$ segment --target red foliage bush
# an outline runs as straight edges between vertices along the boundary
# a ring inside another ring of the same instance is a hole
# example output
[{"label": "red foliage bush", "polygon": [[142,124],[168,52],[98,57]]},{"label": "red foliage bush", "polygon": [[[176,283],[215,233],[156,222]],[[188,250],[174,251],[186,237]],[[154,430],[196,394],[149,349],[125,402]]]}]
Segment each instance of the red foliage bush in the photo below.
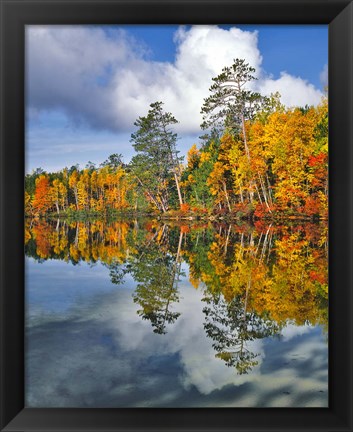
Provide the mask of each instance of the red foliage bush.
[{"label": "red foliage bush", "polygon": [[305,214],[310,216],[317,215],[320,213],[320,204],[319,199],[313,196],[309,196],[306,200],[304,207],[304,212]]},{"label": "red foliage bush", "polygon": [[310,273],[310,278],[311,280],[319,282],[320,284],[324,284],[328,282],[327,281],[326,275],[313,270]]},{"label": "red foliage bush", "polygon": [[181,212],[186,213],[190,210],[190,205],[186,203],[184,203],[180,205],[180,208]]},{"label": "red foliage bush", "polygon": [[186,233],[190,232],[190,227],[186,225],[181,225],[180,228],[181,233]]},{"label": "red foliage bush", "polygon": [[257,204],[255,209],[254,214],[255,217],[260,219],[265,217],[269,215],[270,212],[268,208],[265,203],[261,203],[263,204]]}]

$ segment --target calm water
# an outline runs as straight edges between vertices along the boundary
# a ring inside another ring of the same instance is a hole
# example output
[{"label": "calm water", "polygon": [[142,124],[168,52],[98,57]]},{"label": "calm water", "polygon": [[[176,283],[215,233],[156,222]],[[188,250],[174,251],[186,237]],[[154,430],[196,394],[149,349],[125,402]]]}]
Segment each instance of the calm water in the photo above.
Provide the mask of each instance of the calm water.
[{"label": "calm water", "polygon": [[171,225],[152,220],[80,223],[33,221],[26,225],[26,406],[32,407],[328,407],[328,351],[327,226],[318,224],[306,224],[291,226],[273,226],[258,222],[255,226],[199,223]]}]

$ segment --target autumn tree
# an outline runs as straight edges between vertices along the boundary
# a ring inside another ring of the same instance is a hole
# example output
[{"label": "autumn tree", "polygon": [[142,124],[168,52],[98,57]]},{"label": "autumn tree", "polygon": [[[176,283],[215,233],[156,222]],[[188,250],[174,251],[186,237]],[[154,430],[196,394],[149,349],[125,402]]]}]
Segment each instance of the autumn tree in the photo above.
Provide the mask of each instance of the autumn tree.
[{"label": "autumn tree", "polygon": [[[246,63],[244,59],[236,59],[230,67],[224,67],[219,75],[213,78],[214,83],[209,90],[211,95],[205,99],[201,112],[203,115],[202,129],[206,129],[211,127],[222,130],[227,130],[239,137],[242,141],[248,165],[251,165],[251,152],[249,147],[246,121],[252,120],[266,102],[267,98],[263,97],[259,93],[251,91],[247,87],[249,83],[256,79],[254,75],[255,69]],[[252,175],[248,186],[250,202],[252,202],[256,187],[257,179]]]},{"label": "autumn tree", "polygon": [[35,185],[36,180],[40,175],[44,174],[44,170],[42,168],[38,168],[34,170],[33,169],[32,173],[26,174],[25,179],[25,189],[29,195],[33,198],[35,192],[36,184]]},{"label": "autumn tree", "polygon": [[40,214],[45,214],[50,210],[53,205],[53,198],[51,192],[50,182],[48,177],[46,173],[42,174],[36,179],[35,184],[36,187],[33,202],[33,208],[35,213]]},{"label": "autumn tree", "polygon": [[110,216],[122,211],[145,212],[152,208],[163,214],[179,204],[181,213],[191,212],[197,213],[197,217],[207,214],[228,213],[236,218],[269,219],[280,217],[326,219],[328,215],[328,103],[325,97],[317,107],[292,108],[287,109],[281,104],[279,94],[263,97],[247,88],[254,79],[254,69],[242,60],[237,59],[231,67],[224,68],[221,74],[213,79],[214,83],[210,88],[211,94],[205,101],[202,111],[204,120],[203,128],[212,128],[199,144],[191,147],[187,156],[187,165],[183,166],[176,147],[177,135],[171,128],[178,122],[171,113],[164,112],[162,102],[152,103],[146,117],[139,117],[135,123],[137,131],[130,136],[136,152],[130,164],[124,164],[120,154],[113,154],[97,167],[90,161],[83,170],[77,165],[52,173],[45,173],[40,168],[25,177],[26,215],[79,211],[83,215],[88,212]]},{"label": "autumn tree", "polygon": [[62,182],[58,179],[57,178],[53,180],[53,184],[50,191],[56,210],[59,215],[60,211],[60,206],[64,211],[65,209],[67,191],[66,188]]},{"label": "autumn tree", "polygon": [[269,116],[268,120],[263,129],[262,137],[260,139],[271,159],[271,170],[273,177],[274,185],[274,198],[278,209],[282,210],[297,211],[304,204],[310,193],[309,186],[310,179],[309,164],[309,159],[313,153],[316,144],[314,134],[316,120],[315,110],[311,108],[304,112],[298,109],[288,110],[283,113],[274,113]]},{"label": "autumn tree", "polygon": [[183,173],[183,184],[187,193],[187,200],[193,207],[200,208],[203,210],[212,210],[216,201],[208,183],[208,180],[218,156],[219,140],[216,136],[205,140],[204,144],[199,151],[194,145],[188,153],[188,164]]},{"label": "autumn tree", "polygon": [[24,202],[25,210],[25,215],[28,216],[32,215],[33,211],[33,209],[32,200],[30,195],[26,190],[25,192],[25,198]]},{"label": "autumn tree", "polygon": [[69,177],[68,182],[69,186],[72,190],[74,195],[75,201],[75,206],[76,210],[79,210],[78,191],[79,173],[76,169],[74,169]]}]

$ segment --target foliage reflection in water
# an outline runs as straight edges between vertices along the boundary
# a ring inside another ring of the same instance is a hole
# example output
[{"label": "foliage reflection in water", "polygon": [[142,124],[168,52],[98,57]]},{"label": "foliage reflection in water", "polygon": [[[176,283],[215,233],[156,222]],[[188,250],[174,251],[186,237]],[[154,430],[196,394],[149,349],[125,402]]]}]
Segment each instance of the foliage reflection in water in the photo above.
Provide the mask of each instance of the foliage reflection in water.
[{"label": "foliage reflection in water", "polygon": [[[281,226],[268,225],[257,221],[254,226],[246,224],[176,223],[172,224],[154,220],[121,221],[108,223],[102,221],[80,222],[34,220],[26,224],[25,241],[26,255],[38,264],[50,259],[65,261],[74,265],[84,262],[91,264],[100,263],[107,269],[111,283],[119,290],[125,286],[127,280],[133,280],[132,301],[136,304],[138,317],[149,324],[150,331],[162,338],[169,333],[183,316],[180,304],[181,296],[179,284],[187,282],[189,290],[195,288],[200,292],[203,318],[203,334],[211,342],[214,358],[230,369],[235,376],[253,374],[256,369],[263,369],[279,360],[269,349],[264,357],[256,348],[256,341],[265,340],[276,352],[287,329],[320,328],[324,339],[327,335],[328,315],[327,255],[327,225],[310,223]],[[278,406],[327,406],[327,377],[324,371],[324,390],[316,390],[320,397],[300,402],[300,390],[297,391],[297,401],[278,399]],[[31,332],[39,324],[31,318],[37,314],[31,311],[34,302],[27,302],[28,345],[28,359],[31,354]],[[214,402],[215,406],[268,406],[263,402],[247,402],[240,398],[236,403],[232,398],[227,402]],[[122,402],[115,399],[116,406],[149,406],[145,402],[131,401]],[[71,400],[68,396],[62,406],[91,406],[90,403]],[[194,402],[189,402],[187,406],[208,406],[212,400],[200,400],[194,396]],[[180,402],[159,403],[153,406],[185,406]],[[31,266],[27,273],[31,287],[35,291],[35,278],[31,276]],[[29,394],[37,384],[27,377]],[[26,371],[31,374],[30,360]],[[279,394],[287,393],[279,386]],[[273,370],[271,374],[275,377],[277,372]],[[215,385],[216,390],[223,387]],[[261,388],[261,379],[257,385]],[[188,391],[184,384],[183,391]],[[38,401],[31,404],[38,406]]]}]

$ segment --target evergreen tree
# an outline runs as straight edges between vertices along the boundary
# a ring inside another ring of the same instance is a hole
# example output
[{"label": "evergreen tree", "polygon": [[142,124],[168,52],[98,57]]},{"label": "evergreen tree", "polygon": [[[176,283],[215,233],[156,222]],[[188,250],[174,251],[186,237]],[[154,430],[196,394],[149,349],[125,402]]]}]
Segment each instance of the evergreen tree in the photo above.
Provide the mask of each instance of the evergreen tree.
[{"label": "evergreen tree", "polygon": [[138,118],[134,124],[138,129],[135,133],[131,135],[131,141],[135,150],[138,154],[131,160],[131,167],[139,182],[149,199],[156,208],[165,213],[169,207],[170,184],[173,177],[178,191],[180,205],[183,204],[179,183],[180,177],[180,166],[182,159],[178,155],[176,148],[177,134],[172,131],[170,127],[178,122],[171,113],[167,113],[162,110],[163,102],[156,102],[151,104],[147,116]]}]

